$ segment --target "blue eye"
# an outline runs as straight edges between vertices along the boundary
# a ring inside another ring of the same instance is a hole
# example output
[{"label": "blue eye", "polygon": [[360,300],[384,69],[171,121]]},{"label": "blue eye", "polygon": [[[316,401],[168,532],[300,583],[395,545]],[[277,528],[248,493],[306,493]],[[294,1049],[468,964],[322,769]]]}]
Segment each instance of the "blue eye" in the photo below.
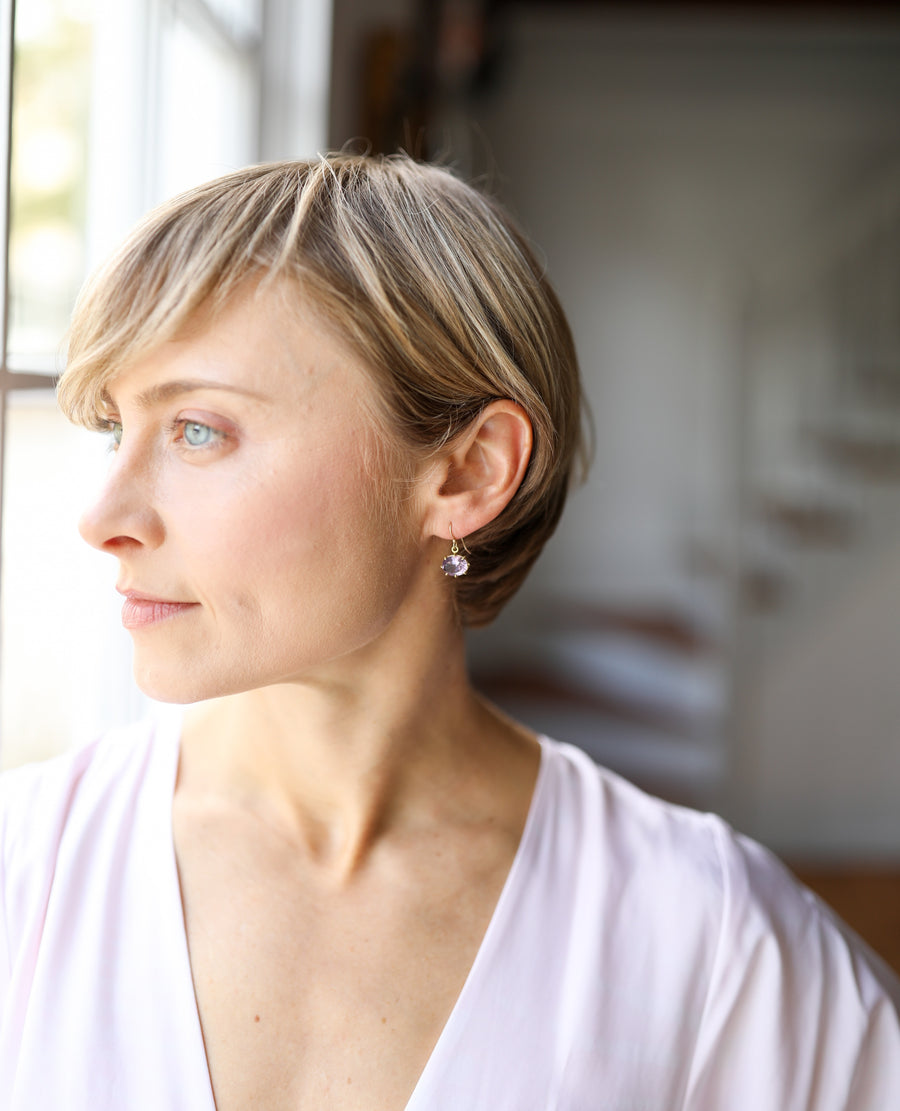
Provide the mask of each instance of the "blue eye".
[{"label": "blue eye", "polygon": [[108,432],[116,446],[121,445],[123,434],[123,427],[121,422],[110,420],[108,423]]},{"label": "blue eye", "polygon": [[218,433],[209,426],[196,422],[186,422],[183,427],[183,438],[186,443],[193,447],[200,447],[208,445],[217,437]]}]

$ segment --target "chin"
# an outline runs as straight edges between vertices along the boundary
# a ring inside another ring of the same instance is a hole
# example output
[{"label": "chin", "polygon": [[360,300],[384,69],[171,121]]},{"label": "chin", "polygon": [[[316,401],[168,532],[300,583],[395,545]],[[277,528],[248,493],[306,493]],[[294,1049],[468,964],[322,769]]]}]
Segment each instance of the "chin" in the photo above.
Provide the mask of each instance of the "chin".
[{"label": "chin", "polygon": [[142,693],[156,702],[180,705],[188,705],[235,692],[225,684],[213,682],[210,677],[203,677],[191,674],[189,669],[178,670],[141,668],[136,664],[133,672],[135,681]]},{"label": "chin", "polygon": [[257,675],[242,667],[237,672],[226,670],[219,674],[196,666],[196,661],[185,661],[180,667],[175,664],[162,667],[149,665],[141,666],[140,660],[135,658],[133,674],[137,686],[148,697],[157,702],[180,705],[188,705],[239,694],[284,681],[281,676]]},{"label": "chin", "polygon": [[215,696],[202,693],[197,693],[181,684],[152,683],[136,680],[138,686],[142,693],[155,702],[176,705],[188,705],[206,700]]}]

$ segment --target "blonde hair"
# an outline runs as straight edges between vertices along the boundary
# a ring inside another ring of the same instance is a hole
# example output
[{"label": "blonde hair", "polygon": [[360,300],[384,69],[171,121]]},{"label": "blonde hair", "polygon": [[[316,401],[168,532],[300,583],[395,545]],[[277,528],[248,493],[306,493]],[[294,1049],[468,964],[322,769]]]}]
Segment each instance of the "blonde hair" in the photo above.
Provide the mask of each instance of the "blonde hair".
[{"label": "blonde hair", "polygon": [[569,327],[556,297],[524,237],[498,203],[457,179],[450,171],[402,156],[380,157],[333,155],[307,161],[273,163],[247,168],[195,188],[152,211],[81,293],[70,328],[68,364],[59,386],[60,405],[73,422],[104,427],[108,385],[124,364],[173,336],[198,309],[221,307],[248,280],[291,278],[370,369],[384,403],[389,438],[417,459],[442,450],[493,399],[511,399],[525,408],[534,428],[534,447],[523,482],[505,511],[466,541],[473,553],[469,574],[453,582],[462,623],[474,626],[488,623],[518,587],[559,520],[576,457],[584,458],[577,360]]}]

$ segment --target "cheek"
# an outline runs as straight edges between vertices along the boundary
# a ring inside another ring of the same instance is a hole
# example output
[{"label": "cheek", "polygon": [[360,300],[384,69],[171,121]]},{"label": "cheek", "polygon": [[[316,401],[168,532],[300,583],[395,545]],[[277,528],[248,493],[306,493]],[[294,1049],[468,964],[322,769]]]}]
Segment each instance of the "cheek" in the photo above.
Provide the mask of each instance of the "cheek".
[{"label": "cheek", "polygon": [[390,546],[391,540],[383,526],[383,498],[375,478],[367,472],[359,456],[332,457],[316,466],[304,458],[302,466],[269,470],[261,480],[235,483],[215,507],[197,505],[193,510],[216,539],[212,546],[238,592],[242,585],[265,593],[294,581],[324,583],[335,578],[347,578],[372,547]]}]

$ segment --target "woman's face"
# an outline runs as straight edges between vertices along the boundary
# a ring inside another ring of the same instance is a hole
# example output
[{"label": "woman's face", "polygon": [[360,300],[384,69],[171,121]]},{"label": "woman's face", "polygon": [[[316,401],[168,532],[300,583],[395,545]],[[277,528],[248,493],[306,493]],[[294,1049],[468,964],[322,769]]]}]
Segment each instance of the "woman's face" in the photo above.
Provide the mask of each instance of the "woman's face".
[{"label": "woman's face", "polygon": [[303,677],[314,666],[339,659],[370,645],[391,624],[421,563],[422,551],[407,515],[403,529],[390,528],[384,502],[390,476],[378,473],[377,429],[371,416],[375,390],[363,367],[317,320],[313,309],[288,312],[278,290],[256,295],[249,290],[212,321],[202,321],[123,369],[111,384],[111,427],[117,444],[106,486],[80,523],[85,540],[120,560],[117,589],[124,594],[123,622],[134,637],[136,679],[148,694],[163,701],[193,701]]}]

